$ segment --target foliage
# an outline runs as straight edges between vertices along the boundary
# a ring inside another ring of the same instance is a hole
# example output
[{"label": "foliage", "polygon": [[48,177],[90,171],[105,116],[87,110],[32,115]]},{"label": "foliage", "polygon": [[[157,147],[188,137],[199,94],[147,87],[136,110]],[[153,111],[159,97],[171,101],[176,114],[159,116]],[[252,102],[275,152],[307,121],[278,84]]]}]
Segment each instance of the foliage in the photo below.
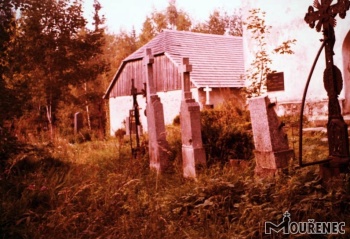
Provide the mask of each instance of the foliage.
[{"label": "foliage", "polygon": [[87,29],[87,22],[82,13],[82,0],[71,1],[67,0],[60,1],[48,0],[43,1],[33,0],[5,0],[0,3],[0,15],[5,17],[0,18],[0,54],[1,58],[0,67],[0,124],[12,125],[21,138],[27,138],[29,134],[38,138],[53,139],[57,136],[73,137],[73,117],[76,112],[82,112],[84,119],[84,127],[92,131],[102,139],[106,131],[107,111],[106,103],[101,98],[109,83],[122,61],[128,56],[150,40],[163,29],[191,30],[216,34],[223,34],[228,32],[232,35],[241,35],[241,26],[240,14],[234,14],[230,16],[225,12],[214,11],[209,20],[203,24],[203,29],[196,28],[187,12],[177,7],[175,0],[170,1],[166,9],[153,11],[145,20],[141,33],[137,35],[134,29],[130,32],[123,30],[116,34],[106,34],[103,26],[105,18],[99,14],[102,6],[97,0],[93,2],[93,30]]},{"label": "foliage", "polygon": [[12,135],[8,130],[7,128],[0,128],[0,168],[6,164],[6,161],[14,155],[15,155],[17,151],[21,148],[21,143],[18,142],[17,138]]},{"label": "foliage", "polygon": [[[96,141],[72,145],[63,140],[57,141],[55,145],[49,144],[24,147],[12,156],[0,173],[0,235],[4,238],[233,238],[272,238],[264,233],[264,222],[269,221],[276,223],[281,221],[283,213],[288,210],[293,221],[300,222],[312,219],[316,221],[345,222],[349,234],[350,193],[349,180],[345,175],[341,180],[335,180],[333,185],[325,186],[317,176],[317,167],[297,168],[294,161],[287,170],[278,173],[275,177],[262,179],[254,176],[254,162],[249,160],[246,166],[222,166],[215,164],[201,172],[196,180],[187,180],[182,177],[181,163],[175,166],[179,168],[171,175],[158,175],[149,169],[149,162],[146,158],[131,159],[129,145],[119,148],[117,139],[106,141]],[[320,146],[318,151],[306,157],[312,158],[317,154],[328,151]],[[308,139],[314,139],[312,145],[316,145],[317,135],[309,135]],[[275,234],[275,238],[282,238],[282,235]],[[314,238],[303,234],[303,238]],[[317,238],[328,238],[319,234]]]},{"label": "foliage", "polygon": [[[252,97],[259,96],[266,92],[266,83],[267,75],[274,72],[271,68],[272,60],[271,60],[269,47],[267,43],[267,40],[270,33],[271,26],[266,25],[265,18],[266,12],[265,12],[258,8],[249,10],[250,15],[248,16],[247,20],[244,24],[247,30],[251,32],[251,37],[255,43],[256,49],[254,49],[254,58],[247,72],[246,77],[249,82],[249,85],[246,89],[246,95],[248,98]],[[285,41],[279,46],[275,48],[272,52],[279,54],[295,54],[291,49],[291,45],[296,43],[296,39]]]},{"label": "foliage", "polygon": [[208,20],[206,22],[202,23],[198,23],[193,27],[192,31],[197,32],[199,32],[211,34],[223,35],[225,34],[235,36],[242,36],[243,34],[242,20],[241,13],[239,12],[235,12],[231,15],[226,12],[218,11],[220,10],[215,9],[210,15]]},{"label": "foliage", "polygon": [[21,107],[19,107],[17,94],[15,94],[15,91],[9,87],[6,83],[5,75],[9,74],[12,62],[12,58],[9,53],[11,46],[11,42],[15,33],[15,10],[21,6],[22,2],[21,0],[4,0],[0,2],[0,68],[0,127],[3,127],[3,124],[14,116],[19,116],[21,113]]},{"label": "foliage", "polygon": [[209,165],[216,162],[227,163],[229,159],[251,159],[252,157],[253,143],[249,113],[244,110],[237,107],[235,103],[231,101],[228,101],[216,109],[205,110],[201,112],[201,122],[203,143],[207,156],[207,162]]},{"label": "foliage", "polygon": [[[72,97],[87,109],[90,103],[87,97],[99,92],[90,92],[87,85],[95,80],[97,76],[106,70],[107,64],[102,60],[98,59],[102,49],[104,29],[98,29],[97,22],[94,32],[86,28],[87,21],[83,18],[81,0],[71,1],[67,0],[61,1],[47,0],[43,1],[31,0],[23,3],[16,13],[18,17],[8,30],[13,32],[9,39],[5,53],[7,57],[6,65],[8,70],[1,74],[7,88],[16,93],[16,97],[13,102],[19,110],[20,114],[13,114],[9,121],[20,121],[19,117],[28,118],[34,118],[37,114],[46,119],[52,138],[54,129],[59,121],[58,115],[59,107],[71,101]],[[95,17],[95,21],[102,24],[102,20]],[[99,6],[95,0],[95,5],[97,13]],[[72,93],[73,88],[78,94],[77,96]],[[89,112],[87,111],[89,120]]]},{"label": "foliage", "polygon": [[148,16],[146,18],[143,24],[143,27],[139,36],[139,46],[142,46],[148,42],[159,33],[164,29],[169,29],[183,31],[189,31],[192,24],[191,20],[189,16],[185,11],[177,9],[175,0],[170,0],[168,6],[165,10],[159,11],[155,10]]}]

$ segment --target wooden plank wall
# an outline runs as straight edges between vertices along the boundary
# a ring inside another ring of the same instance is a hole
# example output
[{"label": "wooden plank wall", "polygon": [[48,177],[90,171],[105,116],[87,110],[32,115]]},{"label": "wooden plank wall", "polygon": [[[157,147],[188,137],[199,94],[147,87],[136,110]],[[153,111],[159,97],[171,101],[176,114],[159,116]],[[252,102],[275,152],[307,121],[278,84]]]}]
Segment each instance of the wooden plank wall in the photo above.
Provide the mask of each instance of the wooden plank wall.
[{"label": "wooden plank wall", "polygon": [[[156,85],[157,92],[176,90],[181,89],[181,81],[177,66],[167,57],[165,55],[161,55],[156,57],[153,65],[155,85]],[[145,82],[144,67],[143,69],[142,59],[136,61],[128,62],[122,70],[116,83],[111,91],[110,96],[111,97],[126,96],[131,94],[131,79],[135,79],[135,86],[140,92],[143,87],[143,83]]]}]

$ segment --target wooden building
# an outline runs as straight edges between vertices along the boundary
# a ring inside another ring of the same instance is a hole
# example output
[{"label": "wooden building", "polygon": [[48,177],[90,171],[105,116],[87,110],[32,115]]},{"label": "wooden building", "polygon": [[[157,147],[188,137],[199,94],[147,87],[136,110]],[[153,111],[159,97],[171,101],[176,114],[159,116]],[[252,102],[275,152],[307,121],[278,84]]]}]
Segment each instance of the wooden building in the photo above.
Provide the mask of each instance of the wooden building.
[{"label": "wooden building", "polygon": [[[192,71],[190,75],[192,86],[192,94],[196,101],[200,103],[201,107],[205,106],[206,98],[205,86],[211,88],[210,95],[210,104],[217,105],[221,103],[226,99],[230,97],[236,97],[238,101],[240,98],[239,90],[246,84],[243,77],[244,71],[243,40],[239,37],[216,35],[170,30],[164,30],[148,43],[126,58],[121,64],[110,84],[105,94],[104,98],[109,99],[110,119],[110,132],[112,136],[116,130],[123,127],[126,119],[132,106],[131,85],[132,80],[134,78],[135,86],[140,92],[144,87],[145,79],[143,61],[144,52],[149,47],[154,55],[154,78],[156,82],[156,89],[164,107],[165,124],[171,124],[173,120],[179,113],[181,98],[181,76],[178,69],[184,57],[188,57],[192,66]],[[145,99],[140,94],[137,99],[140,108],[141,122],[145,130],[147,122],[143,111],[146,107]]]}]

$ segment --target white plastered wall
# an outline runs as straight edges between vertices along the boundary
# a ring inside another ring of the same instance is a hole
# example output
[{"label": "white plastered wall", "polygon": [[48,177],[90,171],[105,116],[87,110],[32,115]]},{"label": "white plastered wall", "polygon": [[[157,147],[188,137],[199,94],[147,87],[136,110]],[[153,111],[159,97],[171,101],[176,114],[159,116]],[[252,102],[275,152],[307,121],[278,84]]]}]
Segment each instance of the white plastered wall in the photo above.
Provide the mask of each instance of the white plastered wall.
[{"label": "white plastered wall", "polygon": [[[296,43],[292,48],[295,54],[289,55],[281,55],[270,53],[273,63],[271,69],[284,72],[285,87],[285,91],[273,93],[269,93],[270,99],[275,99],[279,102],[290,101],[300,102],[309,73],[317,52],[321,45],[320,41],[323,37],[322,33],[310,28],[308,24],[304,21],[304,18],[309,6],[313,4],[313,0],[294,1],[280,0],[248,0],[242,1],[244,20],[249,16],[249,9],[258,8],[266,12],[266,24],[271,26],[271,32],[268,37],[267,40],[270,51],[269,53],[283,42],[290,39],[297,39]],[[325,59],[323,50],[316,66],[308,91],[307,100],[315,101],[327,99],[327,95],[323,85],[323,73],[325,66]],[[350,11],[348,11],[346,19],[341,19],[337,16],[337,25],[335,28],[336,42],[334,48],[335,55],[334,62],[342,72],[344,70],[342,48],[344,40],[350,28]],[[251,63],[254,56],[254,42],[250,37],[249,31],[245,30],[244,39],[245,63],[246,69],[249,69]],[[339,98],[344,98],[344,89]],[[344,79],[348,82],[350,79]]]},{"label": "white plastered wall", "polygon": [[[132,96],[120,96],[122,97],[111,98],[109,99],[110,121],[110,133],[113,137],[116,131],[121,128],[125,128],[123,122],[129,115],[129,110],[132,109],[133,104],[132,100]],[[173,120],[179,113],[182,96],[182,90],[175,90],[177,91],[158,92],[158,96],[159,96],[163,105],[165,125],[173,124]],[[144,131],[147,131],[147,119],[144,113],[146,106],[146,100],[143,96],[138,96],[137,99],[140,111],[140,120]],[[198,103],[198,89],[193,87],[192,92],[192,96]]]}]

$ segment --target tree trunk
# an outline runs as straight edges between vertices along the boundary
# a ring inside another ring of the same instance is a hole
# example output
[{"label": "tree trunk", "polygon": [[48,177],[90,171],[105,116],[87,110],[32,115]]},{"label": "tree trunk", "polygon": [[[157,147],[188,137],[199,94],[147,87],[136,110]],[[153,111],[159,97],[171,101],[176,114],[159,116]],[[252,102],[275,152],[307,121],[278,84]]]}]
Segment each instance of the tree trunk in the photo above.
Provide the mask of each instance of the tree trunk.
[{"label": "tree trunk", "polygon": [[[91,130],[91,123],[89,110],[88,101],[86,98],[85,102],[86,106],[87,119],[88,125],[88,129]],[[87,84],[85,81],[84,85],[85,95],[87,95]]]},{"label": "tree trunk", "polygon": [[52,115],[52,106],[50,105],[46,105],[46,114],[48,121],[49,126],[50,136],[51,141],[53,141],[53,130]]}]

